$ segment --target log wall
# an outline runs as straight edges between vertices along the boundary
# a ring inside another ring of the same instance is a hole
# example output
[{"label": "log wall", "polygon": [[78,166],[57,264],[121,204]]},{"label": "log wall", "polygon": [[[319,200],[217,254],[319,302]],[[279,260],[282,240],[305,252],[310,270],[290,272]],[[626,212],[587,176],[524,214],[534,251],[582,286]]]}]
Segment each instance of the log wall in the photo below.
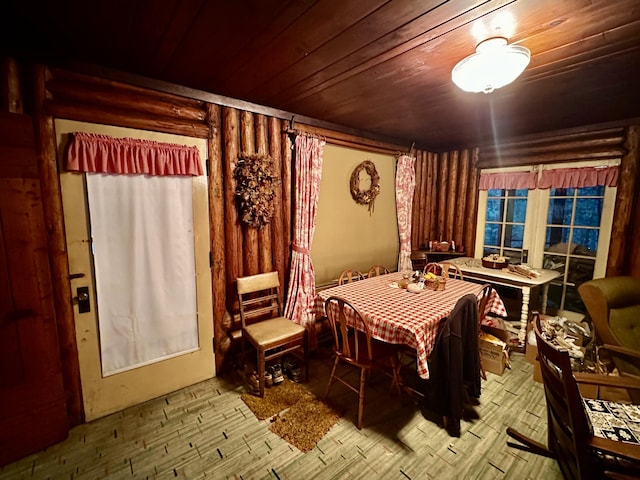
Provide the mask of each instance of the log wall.
[{"label": "log wall", "polygon": [[481,150],[478,166],[482,168],[490,168],[506,166],[548,164],[572,161],[621,159],[614,215],[606,272],[607,276],[630,275],[640,278],[640,261],[636,252],[640,251],[640,214],[640,196],[637,192],[640,188],[640,126],[631,126],[626,128],[618,127],[599,129],[587,127],[558,132],[521,137],[504,144],[490,146]]},{"label": "log wall", "polygon": [[[236,277],[259,273],[276,269],[280,274],[281,284],[286,286],[291,220],[291,159],[290,142],[279,119],[183,97],[54,68],[47,72],[46,84],[42,83],[39,94],[44,100],[42,117],[48,116],[47,125],[54,117],[176,134],[208,139],[208,176],[209,186],[211,255],[216,366],[218,372],[225,369],[225,359],[230,343],[229,333],[237,327],[237,305],[235,283]],[[235,185],[233,173],[238,156],[243,153],[269,153],[281,174],[281,182],[275,198],[275,215],[270,225],[259,230],[239,223],[234,197]],[[65,322],[67,330],[74,335],[72,312],[62,312],[62,318],[71,318]],[[63,236],[64,228],[61,214],[50,228]],[[49,184],[57,184],[56,171],[46,179]],[[43,138],[43,142],[55,142],[55,132],[51,129],[48,140]],[[60,268],[60,273],[65,279],[68,274]],[[47,163],[55,167],[55,160]]]},{"label": "log wall", "polygon": [[614,223],[612,229],[610,247],[607,265],[607,276],[624,275],[631,275],[636,278],[640,278],[640,231],[640,126],[631,126],[626,129],[624,143],[625,152],[622,157],[620,168],[619,182],[614,213]]},{"label": "log wall", "polygon": [[448,152],[434,153],[419,150],[416,154],[416,186],[414,194],[412,225],[412,248],[417,249],[426,246],[429,240],[455,240],[456,246],[463,245],[467,253],[473,256],[475,237],[479,171],[477,167],[478,149],[467,149]]}]

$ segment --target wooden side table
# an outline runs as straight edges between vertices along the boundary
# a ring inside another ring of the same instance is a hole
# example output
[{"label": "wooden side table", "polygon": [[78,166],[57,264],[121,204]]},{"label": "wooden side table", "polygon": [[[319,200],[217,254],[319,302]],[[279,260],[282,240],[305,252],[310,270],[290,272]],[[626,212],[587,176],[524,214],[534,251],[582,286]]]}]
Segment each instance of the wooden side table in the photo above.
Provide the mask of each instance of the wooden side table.
[{"label": "wooden side table", "polygon": [[463,273],[465,279],[472,279],[497,285],[518,289],[522,292],[522,299],[520,320],[519,341],[521,347],[524,346],[529,313],[529,305],[531,294],[531,290],[536,287],[542,288],[542,302],[540,309],[542,314],[546,313],[547,294],[550,282],[561,275],[561,273],[553,270],[541,269],[536,269],[541,273],[540,277],[534,278],[530,278],[510,272],[506,269],[492,269],[483,267],[480,259],[474,259],[466,257],[461,257],[453,262],[458,266]]},{"label": "wooden side table", "polygon": [[413,270],[417,270],[422,271],[427,262],[440,262],[465,256],[467,254],[454,251],[439,251],[424,249],[417,249],[412,251],[411,256],[412,266],[413,264]]}]

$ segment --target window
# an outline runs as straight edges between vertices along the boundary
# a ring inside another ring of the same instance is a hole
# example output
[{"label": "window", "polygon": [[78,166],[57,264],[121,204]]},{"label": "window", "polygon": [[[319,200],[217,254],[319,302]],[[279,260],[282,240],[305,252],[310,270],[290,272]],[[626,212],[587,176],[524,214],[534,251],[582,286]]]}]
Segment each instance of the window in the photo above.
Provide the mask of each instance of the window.
[{"label": "window", "polygon": [[584,312],[584,306],[577,292],[577,286],[594,277],[595,265],[604,200],[605,186],[583,188],[551,189],[549,193],[549,199],[543,258],[543,268],[556,270],[562,273],[561,283],[553,283],[549,290],[549,306],[559,310],[567,309],[573,311]]},{"label": "window", "polygon": [[[568,312],[586,313],[576,288],[584,281],[604,276],[606,267],[616,191],[615,187],[596,186],[580,188],[520,189],[515,190],[495,189],[481,191],[479,196],[476,247],[477,257],[495,253],[508,258],[510,263],[526,263],[535,268],[554,269],[562,274],[550,284],[547,299],[547,313],[564,315]],[[610,166],[617,165],[618,161],[606,162],[581,162],[544,166],[544,169]],[[495,173],[532,171],[533,166],[504,169],[483,170],[483,173]]]},{"label": "window", "polygon": [[524,189],[507,190],[503,189],[492,189],[487,192],[486,222],[484,229],[484,240],[483,257],[494,253],[507,258],[510,263],[521,263],[522,259],[526,213],[528,190]]}]

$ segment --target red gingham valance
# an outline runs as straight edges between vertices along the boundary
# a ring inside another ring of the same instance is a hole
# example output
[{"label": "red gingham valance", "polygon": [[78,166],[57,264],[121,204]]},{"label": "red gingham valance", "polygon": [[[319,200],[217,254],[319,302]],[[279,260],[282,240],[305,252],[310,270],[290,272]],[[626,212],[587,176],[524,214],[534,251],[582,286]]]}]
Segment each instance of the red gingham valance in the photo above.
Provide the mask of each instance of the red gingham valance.
[{"label": "red gingham valance", "polygon": [[538,183],[538,188],[542,189],[553,188],[580,188],[596,186],[601,186],[616,187],[618,183],[618,165],[611,167],[592,167],[543,170],[541,177]]},{"label": "red gingham valance", "polygon": [[203,170],[199,158],[199,152],[197,147],[128,138],[117,138],[104,135],[92,134],[81,132],[74,132],[67,151],[66,168],[70,171],[119,174],[139,174],[163,176],[174,175],[187,175],[196,176],[203,175]]},{"label": "red gingham valance", "polygon": [[535,189],[537,181],[537,172],[508,172],[506,173],[482,173],[479,182],[479,190],[500,189],[505,189],[509,190],[514,189]]},{"label": "red gingham valance", "polygon": [[537,172],[481,173],[478,190],[501,189],[524,189],[573,188],[579,188],[599,186],[617,187],[619,166],[610,167],[591,167],[569,168],[564,169],[554,168],[543,170],[538,181]]}]

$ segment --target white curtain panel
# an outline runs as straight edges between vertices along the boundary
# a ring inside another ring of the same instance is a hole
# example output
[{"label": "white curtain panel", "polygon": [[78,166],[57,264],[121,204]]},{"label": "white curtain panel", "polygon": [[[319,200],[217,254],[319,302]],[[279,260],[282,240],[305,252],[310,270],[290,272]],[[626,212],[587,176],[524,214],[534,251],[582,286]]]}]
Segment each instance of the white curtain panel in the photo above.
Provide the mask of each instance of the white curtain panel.
[{"label": "white curtain panel", "polygon": [[196,350],[198,343],[195,268],[191,177],[170,177],[135,175],[112,175],[87,173],[86,177],[93,249],[103,377]]}]

